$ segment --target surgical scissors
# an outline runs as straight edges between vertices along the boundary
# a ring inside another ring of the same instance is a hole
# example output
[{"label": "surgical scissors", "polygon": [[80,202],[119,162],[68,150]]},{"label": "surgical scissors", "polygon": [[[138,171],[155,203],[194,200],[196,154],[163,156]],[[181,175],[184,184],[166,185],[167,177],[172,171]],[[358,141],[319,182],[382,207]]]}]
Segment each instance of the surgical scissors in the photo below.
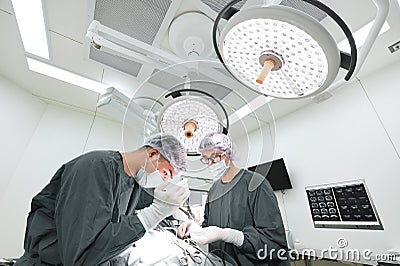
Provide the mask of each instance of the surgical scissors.
[{"label": "surgical scissors", "polygon": [[[177,236],[177,232],[176,228],[172,228],[170,227],[164,228],[158,225],[156,228],[157,229],[164,232],[168,232],[169,231],[165,229],[171,229],[175,231],[175,237],[173,243],[181,249],[182,249],[184,253],[184,257],[179,258],[179,263],[183,266],[189,265],[188,256],[192,259],[194,263],[199,265],[202,264],[203,260],[201,256],[199,254],[201,253],[205,255],[206,258],[207,256],[197,245],[194,241],[190,239],[184,240],[180,240]],[[188,249],[189,246],[197,250],[192,253],[188,250]],[[186,248],[182,246],[180,242],[184,242],[187,246]]]},{"label": "surgical scissors", "polygon": [[197,251],[194,251],[196,252],[192,253],[186,248],[181,245],[177,239],[174,244],[184,251],[184,257],[180,257],[179,261],[182,266],[187,265],[189,265],[188,258],[187,256],[189,256],[194,263],[199,265],[202,264],[203,260],[199,254],[201,252]]}]

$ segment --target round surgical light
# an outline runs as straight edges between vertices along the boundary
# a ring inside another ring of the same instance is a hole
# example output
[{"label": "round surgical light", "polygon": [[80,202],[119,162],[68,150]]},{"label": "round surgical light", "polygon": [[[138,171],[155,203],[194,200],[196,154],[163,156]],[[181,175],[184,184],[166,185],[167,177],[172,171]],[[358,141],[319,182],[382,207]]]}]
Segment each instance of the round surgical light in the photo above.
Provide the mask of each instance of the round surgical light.
[{"label": "round surgical light", "polygon": [[166,133],[170,133],[178,138],[187,150],[188,155],[198,155],[198,147],[201,141],[208,133],[217,132],[222,132],[223,128],[220,122],[221,119],[210,102],[201,98],[192,96],[182,96],[167,104],[166,104],[160,113],[159,120],[159,124],[161,132]]},{"label": "round surgical light", "polygon": [[251,89],[259,93],[278,98],[301,98],[317,94],[328,87],[337,76],[340,65],[340,53],[332,36],[319,22],[304,13],[288,7],[276,5],[270,6],[260,6],[248,8],[238,12],[229,19],[221,35],[219,48],[225,66],[235,78]]}]

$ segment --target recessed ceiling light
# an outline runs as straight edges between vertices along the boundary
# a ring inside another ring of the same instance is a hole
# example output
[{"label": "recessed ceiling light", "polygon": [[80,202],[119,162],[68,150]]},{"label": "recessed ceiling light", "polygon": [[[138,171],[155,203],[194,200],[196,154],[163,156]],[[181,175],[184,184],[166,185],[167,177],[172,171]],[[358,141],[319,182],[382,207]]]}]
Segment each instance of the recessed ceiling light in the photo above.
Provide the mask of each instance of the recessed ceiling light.
[{"label": "recessed ceiling light", "polygon": [[262,106],[268,103],[275,98],[267,96],[261,95],[251,101],[247,104],[243,106],[235,112],[229,116],[229,120],[231,124],[232,124],[238,121],[248,115]]},{"label": "recessed ceiling light", "polygon": [[[355,41],[357,47],[361,47],[363,45],[374,22],[373,20],[358,30],[353,34]],[[347,39],[345,39],[338,44],[338,48],[342,51],[350,53],[350,47],[348,43]],[[385,22],[382,27],[379,33],[379,36],[390,29],[389,23]]]},{"label": "recessed ceiling light", "polygon": [[14,11],[18,25],[24,48],[26,52],[49,60],[49,52],[47,40],[46,29],[44,18],[44,14],[41,0],[31,0],[27,1],[17,0],[12,0]]},{"label": "recessed ceiling light", "polygon": [[68,83],[100,93],[104,93],[109,86],[104,84],[71,72],[62,69],[46,63],[27,57],[28,66],[30,70]]}]

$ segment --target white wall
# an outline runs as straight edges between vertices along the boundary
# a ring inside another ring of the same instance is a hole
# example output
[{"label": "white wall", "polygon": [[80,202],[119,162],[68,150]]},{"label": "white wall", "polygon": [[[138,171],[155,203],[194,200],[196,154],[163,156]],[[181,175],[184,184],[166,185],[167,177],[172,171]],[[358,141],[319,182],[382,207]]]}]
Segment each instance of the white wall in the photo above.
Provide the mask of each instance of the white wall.
[{"label": "white wall", "polygon": [[[400,185],[400,160],[396,150],[400,152],[400,107],[398,103],[400,98],[400,63],[397,63],[361,80],[366,90],[356,81],[349,84],[328,100],[320,104],[312,104],[298,111],[276,121],[276,135],[270,137],[276,140],[275,158],[284,157],[294,189],[285,191],[284,202],[280,201],[280,207],[286,209],[287,225],[292,232],[296,248],[307,248],[320,249],[332,247],[337,248],[336,242],[339,237],[347,238],[350,249],[371,249],[375,254],[384,253],[393,248],[400,250],[400,213],[396,210],[398,189]],[[314,229],[304,188],[308,186],[364,178],[384,227],[384,231],[360,230]],[[253,139],[250,151],[258,148],[260,140]]]},{"label": "white wall", "polygon": [[246,167],[255,165],[261,162],[270,161],[274,158],[275,145],[275,141],[274,134],[275,129],[274,125],[270,124],[264,124],[260,131],[255,131],[248,134],[238,139],[233,139],[234,143],[237,148],[237,159],[235,162],[236,165],[240,167]]},{"label": "white wall", "polygon": [[[44,112],[47,105],[41,101],[32,97],[32,95],[22,90],[14,84],[0,76],[0,119],[1,123],[0,140],[0,152],[1,156],[0,165],[0,182],[2,185],[2,190],[6,191],[7,187],[24,152]],[[5,193],[0,193],[0,202],[4,194]]]},{"label": "white wall", "polygon": [[[6,104],[1,104],[2,114],[1,124],[10,130],[1,132],[2,156],[0,173],[2,188],[0,207],[1,218],[0,223],[0,257],[19,257],[23,251],[23,240],[27,215],[30,208],[31,198],[39,192],[49,181],[57,169],[65,162],[87,151],[97,149],[107,149],[122,150],[122,124],[96,116],[91,129],[91,125],[95,114],[88,114],[42,102],[19,87],[7,81],[0,80],[0,86],[2,90],[2,99]],[[90,130],[90,134],[85,149],[85,143]],[[6,159],[8,164],[3,165]],[[132,138],[137,138],[133,133]]]}]

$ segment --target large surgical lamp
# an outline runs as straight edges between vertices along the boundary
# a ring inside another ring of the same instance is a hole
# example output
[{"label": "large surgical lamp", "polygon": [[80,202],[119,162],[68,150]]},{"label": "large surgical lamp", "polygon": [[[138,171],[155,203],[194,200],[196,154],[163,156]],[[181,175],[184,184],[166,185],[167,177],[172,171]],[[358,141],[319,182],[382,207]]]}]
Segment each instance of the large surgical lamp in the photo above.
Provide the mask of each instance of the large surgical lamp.
[{"label": "large surgical lamp", "polygon": [[[201,141],[208,133],[217,132],[221,132],[227,134],[229,127],[228,115],[221,103],[213,96],[203,91],[194,89],[179,89],[181,90],[176,90],[166,95],[165,98],[172,97],[172,101],[164,105],[160,112],[158,119],[158,124],[161,132],[165,133],[169,133],[177,137],[185,147],[189,156],[194,156],[198,155],[198,147]],[[185,95],[181,92],[193,92],[200,95]],[[213,102],[217,104],[223,112],[224,116],[221,115],[221,113]]]},{"label": "large surgical lamp", "polygon": [[[220,19],[227,17],[227,13],[232,11],[232,7],[241,0],[234,0],[223,8],[215,20],[213,36],[214,48],[219,59],[230,73],[239,81],[249,88],[258,93],[278,98],[294,99],[316,95],[329,87],[336,78],[340,67],[348,70],[344,80],[350,80],[356,68],[357,56],[357,49],[351,32],[345,23],[332,9],[317,0],[302,0],[325,12],[337,23],[347,38],[351,49],[351,55],[340,52],[335,41],[329,32],[316,20],[307,14],[290,7],[279,5],[280,0],[264,0],[262,5],[256,5],[244,7],[229,18],[220,36],[219,41],[217,39],[217,30]],[[375,24],[375,28],[380,26]]]}]

